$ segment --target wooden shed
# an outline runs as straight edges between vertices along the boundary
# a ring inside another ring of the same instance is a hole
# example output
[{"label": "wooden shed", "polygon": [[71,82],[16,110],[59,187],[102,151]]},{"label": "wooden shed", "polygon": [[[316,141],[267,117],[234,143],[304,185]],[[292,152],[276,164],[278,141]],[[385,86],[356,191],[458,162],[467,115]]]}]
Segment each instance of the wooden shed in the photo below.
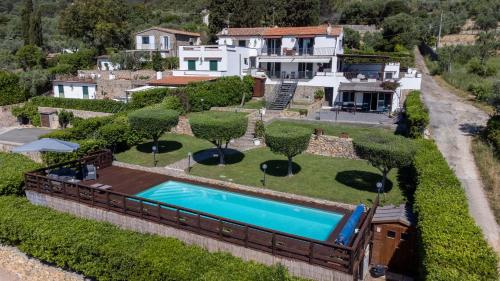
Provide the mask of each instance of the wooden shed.
[{"label": "wooden shed", "polygon": [[414,216],[408,205],[403,204],[399,206],[386,206],[377,208],[377,209],[372,221],[373,236],[371,256],[371,265],[382,265],[387,266],[389,271],[400,273],[414,273],[416,261],[416,253],[415,249],[416,243],[416,232]]}]

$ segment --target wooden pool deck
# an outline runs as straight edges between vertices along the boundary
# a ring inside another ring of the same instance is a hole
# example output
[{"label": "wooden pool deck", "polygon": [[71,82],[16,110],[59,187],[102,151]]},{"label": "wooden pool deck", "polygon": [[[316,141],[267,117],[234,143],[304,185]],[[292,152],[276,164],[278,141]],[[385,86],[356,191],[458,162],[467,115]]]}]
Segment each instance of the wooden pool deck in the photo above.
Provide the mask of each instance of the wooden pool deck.
[{"label": "wooden pool deck", "polygon": [[[333,243],[336,237],[348,218],[351,211],[337,207],[321,205],[309,202],[300,202],[271,195],[249,192],[237,192],[287,202],[344,214],[344,218],[337,226],[327,241],[320,241],[264,228],[257,226],[182,207],[138,197],[135,194],[169,180],[177,180],[235,192],[226,187],[184,179],[180,179],[165,175],[122,167],[112,166],[112,154],[108,151],[95,154],[79,160],[66,163],[52,168],[65,166],[80,169],[85,165],[91,164],[97,167],[97,179],[77,182],[64,181],[48,177],[46,171],[49,167],[26,173],[25,178],[25,186],[26,190],[57,197],[113,212],[172,227],[212,238],[279,256],[291,258],[328,268],[337,270],[357,276],[360,264],[364,255],[364,251],[370,240],[372,235],[370,223],[375,211],[377,204],[364,213],[358,227],[359,231],[355,235],[350,245],[344,246]],[[90,186],[97,183],[111,186],[105,190]]]}]

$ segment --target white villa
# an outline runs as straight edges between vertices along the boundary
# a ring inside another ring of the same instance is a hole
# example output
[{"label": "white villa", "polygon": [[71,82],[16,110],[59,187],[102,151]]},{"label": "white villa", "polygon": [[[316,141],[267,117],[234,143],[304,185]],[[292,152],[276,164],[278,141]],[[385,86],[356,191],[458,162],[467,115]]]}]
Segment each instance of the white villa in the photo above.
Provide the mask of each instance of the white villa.
[{"label": "white villa", "polygon": [[[420,89],[421,77],[415,70],[410,68],[402,72],[399,63],[390,62],[388,57],[361,55],[345,55],[342,47],[343,27],[326,25],[305,27],[227,28],[218,33],[218,45],[192,46],[179,46],[179,69],[172,72],[174,76],[194,76],[203,77],[238,76],[249,75],[266,78],[266,99],[274,101],[276,109],[284,108],[291,100],[312,103],[314,99],[314,92],[320,89],[324,91],[328,106],[337,106],[363,111],[394,111],[400,109],[405,92],[415,89]],[[348,63],[353,57],[366,58],[368,62],[358,63]],[[383,62],[371,63],[374,56]],[[396,85],[396,90],[387,85]]]},{"label": "white villa", "polygon": [[55,80],[52,82],[53,86],[53,97],[65,98],[86,99],[95,99],[97,98],[96,94],[97,90],[97,83],[92,79],[81,78],[77,77],[72,78]]}]

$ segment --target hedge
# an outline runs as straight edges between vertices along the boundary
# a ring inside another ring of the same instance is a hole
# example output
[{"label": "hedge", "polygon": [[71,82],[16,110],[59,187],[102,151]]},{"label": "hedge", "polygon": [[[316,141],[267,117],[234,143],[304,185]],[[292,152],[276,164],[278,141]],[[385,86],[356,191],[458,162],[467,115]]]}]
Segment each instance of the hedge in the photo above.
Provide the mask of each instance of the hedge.
[{"label": "hedge", "polygon": [[419,138],[423,137],[425,129],[429,123],[429,116],[428,111],[421,99],[421,95],[420,91],[411,91],[408,95],[405,101],[404,106],[407,125],[408,136],[412,138]]},{"label": "hedge", "polygon": [[138,92],[132,94],[131,107],[137,109],[152,105],[157,104],[162,102],[164,98],[168,96],[171,90],[167,88],[153,88],[155,89],[151,89]]},{"label": "hedge", "polygon": [[71,109],[90,111],[97,112],[116,113],[122,111],[128,110],[128,105],[124,103],[112,100],[88,99],[59,98],[55,97],[38,96],[31,99],[31,100],[36,106],[49,107]]},{"label": "hedge", "polygon": [[243,261],[226,253],[211,253],[197,246],[187,245],[176,239],[137,233],[120,229],[107,223],[99,222],[78,218],[43,207],[32,205],[24,198],[10,196],[0,197],[0,243],[15,246],[28,255],[63,268],[73,270],[95,280],[117,281],[168,280],[184,281],[200,280],[213,281],[254,280],[300,280],[289,276],[284,267],[270,267],[255,263]]},{"label": "hedge", "polygon": [[15,194],[22,194],[22,188],[24,184],[24,172],[34,170],[40,167],[41,165],[20,154],[4,153],[0,151],[0,195]]},{"label": "hedge", "polygon": [[493,116],[488,120],[486,128],[484,132],[484,136],[488,142],[492,144],[492,145],[495,149],[496,153],[500,156],[500,115],[496,115],[494,116]]},{"label": "hedge", "polygon": [[498,280],[498,274],[497,269],[498,261],[495,253],[485,240],[483,234],[469,213],[466,195],[459,181],[439,151],[434,142],[427,140],[419,140],[414,162],[417,179],[417,184],[414,196],[414,210],[417,216],[417,225],[421,240],[419,244],[422,260],[421,272],[425,280],[441,281],[458,280]]},{"label": "hedge", "polygon": [[14,104],[22,102],[26,100],[28,96],[28,94],[26,91],[22,90],[19,84],[19,78],[16,74],[9,72],[0,70],[0,106]]}]

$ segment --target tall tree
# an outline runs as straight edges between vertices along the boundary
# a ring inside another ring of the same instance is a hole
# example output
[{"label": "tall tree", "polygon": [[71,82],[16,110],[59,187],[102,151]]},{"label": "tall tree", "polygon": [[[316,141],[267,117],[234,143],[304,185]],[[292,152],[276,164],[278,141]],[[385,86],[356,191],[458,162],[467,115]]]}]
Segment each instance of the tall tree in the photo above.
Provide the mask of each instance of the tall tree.
[{"label": "tall tree", "polygon": [[25,0],[24,2],[24,6],[21,13],[21,25],[22,35],[24,42],[25,45],[29,45],[33,42],[30,41],[30,34],[31,18],[33,11],[33,4],[32,0]]},{"label": "tall tree", "polygon": [[287,0],[285,5],[286,9],[286,16],[280,20],[283,26],[304,26],[315,25],[319,24],[320,6],[320,0]]},{"label": "tall tree", "polygon": [[39,47],[43,46],[42,22],[40,9],[38,8],[31,16],[29,28],[29,40],[30,44],[35,45]]}]

